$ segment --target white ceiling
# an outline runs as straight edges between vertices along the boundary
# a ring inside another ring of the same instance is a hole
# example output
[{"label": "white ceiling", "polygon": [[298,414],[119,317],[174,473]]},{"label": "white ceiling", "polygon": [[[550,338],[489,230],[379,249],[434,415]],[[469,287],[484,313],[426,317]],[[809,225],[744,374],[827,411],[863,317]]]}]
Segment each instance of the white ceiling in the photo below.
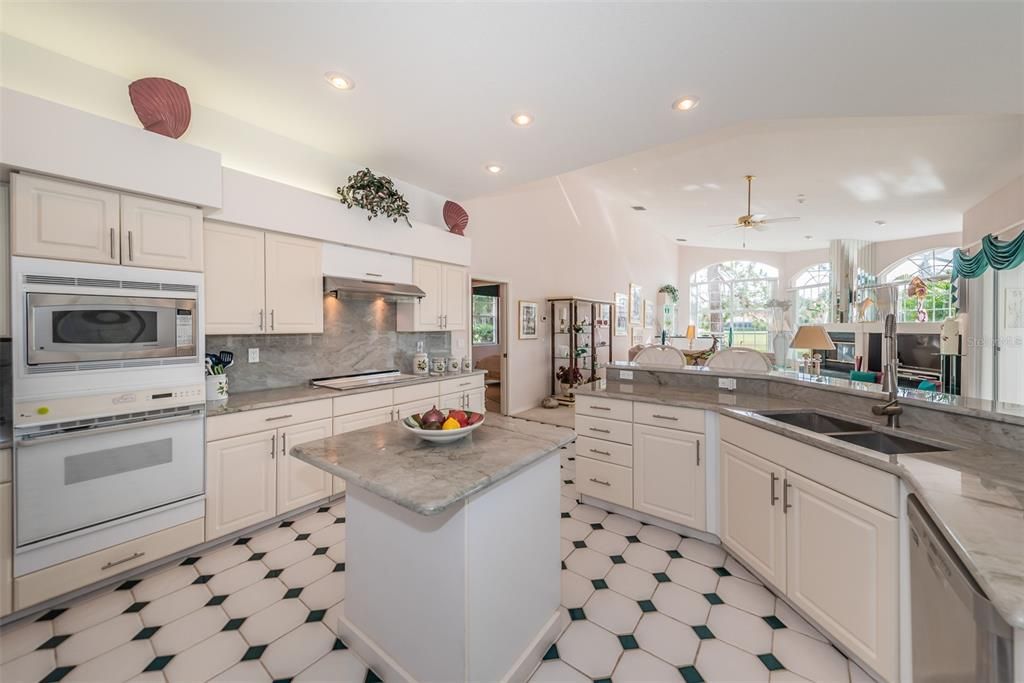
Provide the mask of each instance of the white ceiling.
[{"label": "white ceiling", "polygon": [[[641,230],[655,228],[672,238],[683,237],[692,246],[741,247],[745,234],[747,248],[780,251],[799,250],[824,246],[829,239],[845,238],[881,241],[961,231],[963,211],[1024,172],[1024,116],[1018,115],[791,120],[743,124],[575,171],[593,190],[615,222]],[[753,212],[777,216],[800,216],[799,222],[768,225],[763,232],[708,227],[733,222],[746,212],[746,173],[758,176],[753,185]],[[631,210],[634,205],[645,206],[644,213]],[[796,198],[800,193],[806,196],[803,205]]]},{"label": "white ceiling", "polygon": [[[1024,3],[912,2],[450,3],[386,4],[214,2],[60,3],[3,3],[3,30],[26,41],[129,78],[161,74],[185,84],[194,101],[454,198],[469,198],[746,122],[801,118],[1024,113]],[[815,155],[803,138],[796,158],[791,145],[776,145],[782,159],[755,158],[758,168],[747,168],[741,141],[719,143],[739,159],[698,157],[707,172],[685,167],[684,177],[662,180],[645,170],[652,193],[664,193],[668,183],[705,181],[712,177],[731,195],[733,176],[752,170],[765,176],[760,197],[780,202],[801,190],[820,203],[831,197],[847,198],[834,181],[887,172],[896,176],[880,181],[891,198],[905,176],[929,176],[928,163],[949,189],[969,172],[958,173],[952,158],[961,149],[950,143],[941,160],[915,147],[846,165]],[[336,92],[322,78],[331,69],[349,74],[358,85],[352,92]],[[671,101],[689,93],[702,98],[698,109],[684,114],[669,110]],[[797,158],[823,164],[829,178],[793,172]],[[520,109],[534,113],[537,122],[528,129],[514,129],[508,117]],[[500,163],[507,171],[495,177],[482,170],[486,163]],[[858,144],[847,137],[837,144],[854,157]],[[695,192],[682,203],[699,202],[711,193]]]}]

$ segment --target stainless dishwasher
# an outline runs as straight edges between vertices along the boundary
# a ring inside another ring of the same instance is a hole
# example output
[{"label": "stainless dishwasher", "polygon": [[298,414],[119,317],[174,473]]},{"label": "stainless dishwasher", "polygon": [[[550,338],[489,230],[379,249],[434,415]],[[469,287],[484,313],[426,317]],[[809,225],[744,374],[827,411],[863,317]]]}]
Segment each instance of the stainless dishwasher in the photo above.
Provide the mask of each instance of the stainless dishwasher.
[{"label": "stainless dishwasher", "polygon": [[909,496],[908,503],[911,547],[910,554],[913,682],[918,683],[1004,683],[1013,680],[1013,631],[997,612],[915,496]]}]

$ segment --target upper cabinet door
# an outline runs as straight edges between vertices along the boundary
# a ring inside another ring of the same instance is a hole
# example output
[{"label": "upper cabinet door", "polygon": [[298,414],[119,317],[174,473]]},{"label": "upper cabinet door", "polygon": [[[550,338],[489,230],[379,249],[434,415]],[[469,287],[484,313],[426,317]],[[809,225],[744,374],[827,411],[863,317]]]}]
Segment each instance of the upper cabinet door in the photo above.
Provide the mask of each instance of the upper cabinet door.
[{"label": "upper cabinet door", "polygon": [[125,265],[201,272],[203,268],[203,214],[199,208],[135,196],[121,195],[121,247],[122,261]]},{"label": "upper cabinet door", "polygon": [[414,331],[429,331],[442,329],[443,302],[444,291],[443,266],[439,262],[416,260],[413,263],[413,282],[424,291],[426,295],[414,304]]},{"label": "upper cabinet door", "polygon": [[706,529],[705,456],[702,452],[702,437],[696,434],[646,425],[634,425],[633,454],[634,509],[699,530]]},{"label": "upper cabinet door", "polygon": [[266,331],[264,231],[207,221],[204,230],[204,250],[206,255],[205,284],[204,292],[206,305],[205,318],[205,334],[257,334]]},{"label": "upper cabinet door", "polygon": [[721,445],[720,470],[721,497],[720,502],[721,539],[730,551],[746,562],[762,576],[777,587],[784,590],[786,585],[786,522],[782,507],[782,492],[785,470],[770,462],[723,441]]},{"label": "upper cabinet door", "polygon": [[468,273],[466,268],[447,264],[443,266],[444,292],[443,329],[455,331],[462,331],[467,329],[467,313],[469,296]]},{"label": "upper cabinet door", "polygon": [[323,333],[323,297],[322,242],[276,233],[266,233],[265,239],[267,330],[271,334]]},{"label": "upper cabinet door", "polygon": [[11,174],[12,200],[12,251],[14,255],[113,264],[120,263],[119,233],[120,229],[119,193],[22,173]]},{"label": "upper cabinet door", "polygon": [[408,257],[331,243],[323,243],[323,271],[325,275],[340,277],[349,277],[361,280],[392,283],[412,283],[412,258]]}]

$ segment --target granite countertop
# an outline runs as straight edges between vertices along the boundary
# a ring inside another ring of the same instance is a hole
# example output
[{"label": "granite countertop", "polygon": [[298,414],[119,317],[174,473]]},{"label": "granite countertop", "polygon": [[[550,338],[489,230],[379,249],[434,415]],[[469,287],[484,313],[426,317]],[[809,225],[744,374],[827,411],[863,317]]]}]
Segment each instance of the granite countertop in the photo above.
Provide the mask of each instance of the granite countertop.
[{"label": "granite countertop", "polygon": [[434,444],[420,440],[397,423],[375,426],[295,446],[290,451],[291,455],[424,516],[438,514],[454,504],[508,477],[572,441],[576,435],[570,429],[510,418],[492,413],[486,416],[485,423],[466,438],[451,444]]},{"label": "granite countertop", "polygon": [[231,393],[226,401],[207,401],[207,417],[211,417],[264,408],[270,408],[295,403],[371,392],[481,374],[485,374],[487,370],[474,370],[470,372],[422,376],[385,384],[347,389],[334,389],[306,384],[287,387]]},{"label": "granite countertop", "polygon": [[828,414],[827,410],[795,400],[708,390],[695,390],[649,384],[610,381],[604,390],[585,387],[577,390],[578,400],[590,395],[718,411],[722,414],[897,475],[905,481],[910,492],[915,494],[1004,619],[1015,628],[1024,629],[1024,451],[1004,449],[976,442],[968,443],[944,438],[940,440],[912,430],[891,430],[870,416],[834,415],[843,419],[862,423],[878,431],[902,435],[949,448],[954,450],[900,455],[886,455],[770,419],[758,412],[784,410],[816,410]]}]

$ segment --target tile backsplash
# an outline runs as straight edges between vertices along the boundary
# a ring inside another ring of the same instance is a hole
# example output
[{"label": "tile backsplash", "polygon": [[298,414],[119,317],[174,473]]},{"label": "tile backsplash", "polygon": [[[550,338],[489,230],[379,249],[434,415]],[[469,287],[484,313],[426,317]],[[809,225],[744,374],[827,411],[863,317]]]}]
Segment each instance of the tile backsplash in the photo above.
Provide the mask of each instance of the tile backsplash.
[{"label": "tile backsplash", "polygon": [[[408,373],[412,373],[412,360],[418,341],[424,341],[424,350],[431,355],[449,355],[452,335],[448,332],[396,333],[396,304],[382,301],[344,300],[324,297],[324,334],[274,335],[207,335],[206,349],[209,354],[227,350],[235,354],[235,365],[227,370],[230,391],[238,392],[303,384],[311,378],[333,376],[363,370],[397,368]],[[259,348],[260,362],[251,364],[247,362],[248,348]]]}]

